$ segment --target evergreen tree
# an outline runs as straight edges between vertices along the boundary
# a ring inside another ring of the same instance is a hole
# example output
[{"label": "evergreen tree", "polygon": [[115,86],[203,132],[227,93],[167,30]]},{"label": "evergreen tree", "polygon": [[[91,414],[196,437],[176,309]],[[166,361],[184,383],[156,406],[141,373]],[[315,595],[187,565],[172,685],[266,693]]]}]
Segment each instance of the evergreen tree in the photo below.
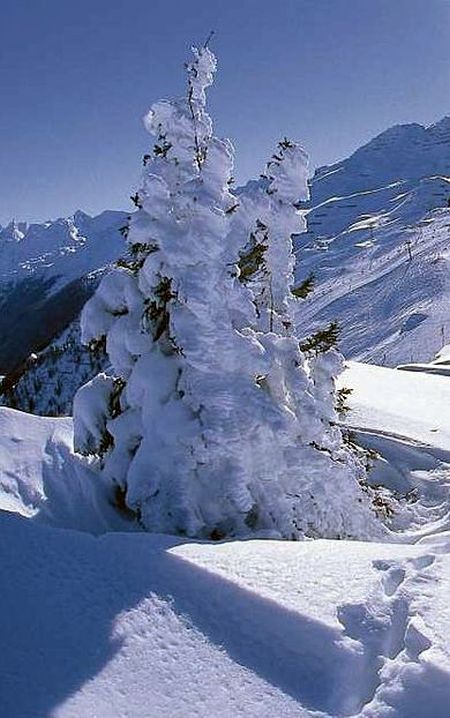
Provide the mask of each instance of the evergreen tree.
[{"label": "evergreen tree", "polygon": [[304,216],[295,206],[299,200],[308,199],[308,157],[303,149],[285,138],[278,146],[259,182],[250,182],[238,196],[239,205],[231,220],[233,236],[238,236],[243,248],[238,266],[240,280],[251,292],[255,315],[251,324],[260,331],[274,331],[283,335],[291,335],[293,328],[292,304],[294,280],[294,259],[291,235],[303,232],[306,227]]},{"label": "evergreen tree", "polygon": [[366,485],[364,464],[358,452],[346,445],[337,424],[338,398],[334,381],[343,368],[343,358],[336,349],[338,328],[335,322],[301,343],[295,335],[295,315],[301,308],[302,300],[312,289],[314,279],[311,275],[300,285],[295,286],[292,236],[306,230],[304,215],[298,208],[299,201],[308,199],[308,158],[304,150],[285,138],[269,162],[259,182],[251,182],[236,196],[239,203],[231,221],[231,235],[238,238],[243,247],[238,265],[238,278],[250,297],[251,312],[246,314],[235,312],[234,322],[239,326],[250,325],[271,357],[270,371],[258,381],[293,417],[289,437],[284,437],[286,464],[294,459],[298,477],[294,495],[302,497],[295,520],[302,533],[337,535],[355,534],[365,509],[350,511],[349,505],[366,504],[366,497],[361,498],[361,485]]},{"label": "evergreen tree", "polygon": [[246,394],[258,403],[260,392],[253,378],[264,366],[263,350],[250,334],[236,332],[230,321],[227,298],[237,284],[226,268],[236,261],[236,254],[226,243],[229,208],[233,201],[228,188],[232,165],[232,145],[213,136],[211,121],[205,110],[205,90],[212,81],[216,60],[207,47],[194,51],[194,61],[187,67],[188,87],[185,99],[157,103],[145,119],[147,129],[157,137],[152,157],[145,159],[142,187],[137,193],[138,212],[134,214],[125,233],[129,248],[129,258],[103,280],[96,295],[87,303],[83,317],[83,340],[89,344],[105,341],[112,368],[112,376],[100,375],[78,393],[75,403],[75,431],[78,450],[101,457],[104,475],[125,491],[127,505],[136,511],[144,525],[152,530],[216,536],[245,529],[255,501],[247,487],[245,435],[247,427],[242,401]]},{"label": "evergreen tree", "polygon": [[[146,529],[214,538],[260,532],[292,539],[304,535],[362,535],[375,528],[367,502],[362,499],[354,468],[333,461],[323,446],[324,425],[298,341],[292,330],[291,293],[293,263],[291,234],[302,230],[303,219],[292,203],[306,184],[305,152],[285,141],[269,165],[265,189],[249,207],[230,193],[233,152],[229,142],[215,137],[206,107],[206,89],[212,82],[217,63],[209,48],[194,49],[194,59],[187,67],[187,90],[185,98],[155,103],[144,122],[156,141],[151,155],[145,155],[142,186],[132,198],[137,208],[124,232],[129,249],[127,258],[103,280],[82,314],[83,341],[96,346],[106,344],[112,372],[99,375],[77,393],[74,409],[75,440],[78,451],[96,457],[100,469],[123,506],[132,510]],[[243,242],[242,229],[250,219],[251,230]]]},{"label": "evergreen tree", "polygon": [[310,273],[307,278],[291,289],[293,295],[297,298],[305,299],[313,290],[315,282],[315,277],[313,273]]}]

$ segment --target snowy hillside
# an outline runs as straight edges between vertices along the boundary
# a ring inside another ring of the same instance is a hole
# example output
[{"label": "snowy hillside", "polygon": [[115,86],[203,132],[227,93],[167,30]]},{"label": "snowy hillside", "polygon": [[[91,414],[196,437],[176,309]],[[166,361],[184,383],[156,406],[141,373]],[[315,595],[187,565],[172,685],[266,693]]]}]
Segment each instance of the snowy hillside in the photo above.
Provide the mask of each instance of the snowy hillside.
[{"label": "snowy hillside", "polygon": [[450,294],[448,242],[450,227],[450,118],[427,128],[417,125],[396,126],[386,131],[340,163],[317,170],[311,182],[311,208],[308,214],[308,233],[299,238],[297,244],[297,275],[301,279],[314,272],[317,288],[307,299],[298,318],[300,329],[307,333],[312,322],[314,326],[337,319],[342,329],[341,348],[347,356],[390,366],[411,361],[429,361],[450,336],[450,321],[447,308]]},{"label": "snowy hillside", "polygon": [[98,272],[117,259],[123,248],[123,238],[119,231],[126,221],[126,213],[107,211],[93,218],[82,212],[76,212],[74,216],[44,223],[27,225],[14,222],[0,230],[0,333],[3,340],[0,349],[0,374],[7,374],[17,369],[30,353],[46,347],[78,314],[86,300],[94,291],[99,279]]},{"label": "snowy hillside", "polygon": [[94,351],[84,346],[81,342],[79,318],[75,318],[60,335],[38,354],[33,354],[21,365],[19,372],[10,374],[3,382],[1,386],[0,404],[42,416],[68,416],[72,415],[73,398],[78,388],[107,366],[107,358],[103,349],[99,347]]},{"label": "snowy hillside", "polygon": [[227,718],[260,716],[394,718],[447,718],[450,698],[450,665],[448,597],[450,582],[448,496],[450,473],[448,445],[449,408],[447,378],[402,372],[350,363],[341,384],[354,389],[347,423],[378,448],[374,477],[398,484],[399,492],[416,488],[415,525],[392,531],[391,540],[381,544],[345,541],[284,542],[267,540],[221,543],[202,543],[148,534],[116,532],[129,526],[114,509],[70,451],[71,420],[38,418],[0,408],[0,481],[1,485],[0,556],[2,574],[8,576],[0,596],[0,623],[4,648],[0,655],[0,692],[5,716],[16,718],[95,716],[99,718],[184,718],[188,716]]}]

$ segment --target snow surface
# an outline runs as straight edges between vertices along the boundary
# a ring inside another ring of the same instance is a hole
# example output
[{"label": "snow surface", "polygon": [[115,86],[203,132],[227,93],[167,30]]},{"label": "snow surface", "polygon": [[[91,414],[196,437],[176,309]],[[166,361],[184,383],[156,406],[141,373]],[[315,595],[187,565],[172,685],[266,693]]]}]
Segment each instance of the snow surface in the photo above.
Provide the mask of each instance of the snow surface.
[{"label": "snow surface", "polygon": [[[102,533],[101,522],[114,521],[111,507],[97,497],[97,510],[91,511],[92,491],[80,494],[74,475],[70,420],[43,419],[0,408],[0,472],[4,512],[0,512],[0,560],[4,579],[0,596],[0,700],[3,714],[9,718],[80,718],[184,718],[188,716],[227,718],[263,716],[394,718],[447,718],[450,701],[450,614],[447,606],[450,586],[450,523],[436,517],[432,491],[425,492],[426,483],[444,485],[449,476],[447,432],[450,411],[444,378],[350,363],[341,383],[354,389],[347,423],[389,455],[391,474],[402,471],[402,479],[420,479],[428,522],[392,544],[324,540],[293,542],[267,540],[203,543],[141,533]],[[67,451],[62,472],[48,458],[61,450]],[[74,509],[65,529],[65,506],[71,502]],[[433,495],[442,510],[443,493]],[[411,466],[420,459],[421,469]]]},{"label": "snow surface", "polygon": [[[130,716],[134,718],[186,716],[309,716],[315,711],[344,714],[357,710],[370,691],[363,673],[371,651],[370,631],[389,631],[389,606],[384,607],[379,570],[373,567],[374,561],[413,560],[424,552],[420,548],[334,542],[289,543],[256,541],[212,546],[186,543],[156,536],[110,534],[98,540],[75,532],[56,532],[7,515],[2,517],[2,565],[9,579],[0,599],[2,640],[9,648],[0,655],[3,707],[8,718],[24,718],[51,715],[58,718]],[[373,611],[363,609],[371,593],[378,594]]]},{"label": "snow surface", "polygon": [[339,378],[339,384],[354,390],[348,402],[352,409],[347,421],[356,427],[375,430],[450,450],[450,382],[447,377],[408,372],[348,361],[346,370]]},{"label": "snow surface", "polygon": [[372,484],[385,486],[392,490],[400,500],[391,524],[396,540],[405,541],[416,541],[425,536],[447,530],[450,526],[449,502],[450,496],[450,450],[448,424],[449,389],[447,377],[418,373],[407,372],[353,362],[347,362],[347,368],[338,381],[341,386],[353,390],[347,402],[351,409],[344,419],[345,423],[355,434],[359,442],[372,452],[370,480]]}]

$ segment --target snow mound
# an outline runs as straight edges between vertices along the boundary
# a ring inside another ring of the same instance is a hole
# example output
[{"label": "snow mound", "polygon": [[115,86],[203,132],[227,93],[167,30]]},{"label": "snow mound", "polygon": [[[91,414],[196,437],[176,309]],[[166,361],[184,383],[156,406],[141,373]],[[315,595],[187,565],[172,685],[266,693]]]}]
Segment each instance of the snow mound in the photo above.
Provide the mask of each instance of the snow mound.
[{"label": "snow mound", "polygon": [[0,510],[12,512],[41,523],[98,534],[108,530],[128,530],[128,523],[113,509],[107,492],[99,477],[95,474],[72,453],[73,434],[71,418],[44,418],[1,407],[0,412]]},{"label": "snow mound", "polygon": [[346,369],[339,379],[339,384],[353,390],[349,400],[351,411],[348,417],[348,422],[357,427],[381,432],[388,435],[404,438],[442,449],[450,450],[450,383],[447,377],[419,373],[407,372],[349,361]]},{"label": "snow mound", "polygon": [[355,435],[360,443],[370,451],[371,471],[368,478],[372,485],[381,485],[390,489],[400,499],[390,525],[399,541],[417,541],[425,536],[443,532],[450,528],[450,437],[449,382],[447,377],[401,371],[353,362],[348,362],[346,370],[340,378],[340,385],[353,390],[348,400],[350,410],[345,419],[345,423]]}]

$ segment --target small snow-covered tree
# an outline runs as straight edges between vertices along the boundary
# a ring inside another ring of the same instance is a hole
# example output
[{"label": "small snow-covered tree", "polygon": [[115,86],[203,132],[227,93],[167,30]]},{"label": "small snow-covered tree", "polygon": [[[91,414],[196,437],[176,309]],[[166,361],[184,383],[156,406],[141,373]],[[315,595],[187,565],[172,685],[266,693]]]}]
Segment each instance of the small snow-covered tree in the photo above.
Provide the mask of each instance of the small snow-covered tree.
[{"label": "small snow-covered tree", "polygon": [[304,371],[310,379],[309,393],[318,401],[314,414],[316,420],[322,413],[322,421],[329,429],[336,418],[334,407],[336,403],[334,380],[341,367],[341,358],[335,349],[339,327],[334,323],[301,342],[296,338],[295,325],[295,315],[302,298],[311,289],[312,277],[297,287],[294,282],[294,271],[295,259],[293,252],[292,235],[302,233],[306,228],[304,216],[298,209],[298,202],[308,199],[308,156],[301,147],[285,138],[279,144],[259,182],[250,182],[239,195],[239,203],[231,222],[231,233],[238,236],[244,248],[240,253],[239,268],[239,280],[249,291],[253,308],[253,316],[240,317],[241,323],[247,323],[259,332],[276,334],[294,339],[295,355],[294,362],[299,372]]},{"label": "small snow-covered tree", "polygon": [[337,424],[337,406],[339,402],[334,381],[343,368],[343,358],[336,349],[338,326],[334,323],[302,342],[296,337],[295,317],[302,300],[312,289],[313,277],[309,277],[300,285],[295,285],[292,236],[306,230],[304,215],[298,209],[298,202],[308,199],[308,156],[300,146],[285,139],[279,144],[259,182],[252,181],[237,194],[238,202],[231,221],[231,234],[242,246],[238,267],[239,280],[249,293],[251,310],[247,315],[235,312],[234,322],[239,326],[250,325],[257,333],[257,338],[272,356],[269,373],[258,381],[293,414],[290,438],[285,440],[287,457],[295,457],[295,465],[298,471],[296,493],[302,496],[302,509],[298,522],[304,533],[327,535],[358,534],[363,528],[365,518],[373,528],[373,518],[367,514],[367,496],[362,496],[361,483],[366,487],[365,467],[357,452],[346,445]]},{"label": "small snow-covered tree", "polygon": [[[206,89],[212,82],[217,62],[208,47],[194,49],[194,59],[187,67],[187,92],[185,98],[155,103],[144,122],[156,140],[152,154],[145,155],[142,186],[133,197],[137,210],[124,230],[129,249],[128,256],[102,281],[96,294],[86,305],[82,318],[83,340],[93,346],[105,344],[112,370],[99,375],[78,391],[74,404],[75,446],[80,453],[95,456],[104,478],[120,492],[120,503],[132,510],[148,530],[215,538],[259,532],[290,538],[308,534],[363,536],[372,517],[357,491],[357,483],[342,462],[342,481],[334,481],[335,493],[342,492],[331,504],[329,483],[339,475],[339,465],[326,463],[327,453],[314,448],[323,438],[323,423],[297,341],[291,330],[288,291],[292,269],[290,234],[301,229],[302,219],[291,202],[294,181],[298,186],[298,164],[286,146],[286,160],[272,168],[266,213],[255,215],[254,237],[244,241],[234,225],[238,201],[230,192],[233,151],[229,142],[215,137],[206,107]],[[250,240],[263,258],[251,257]],[[341,500],[343,488],[354,512]],[[253,282],[253,290],[246,286],[245,278]]]},{"label": "small snow-covered tree", "polygon": [[294,259],[291,236],[305,231],[306,224],[303,216],[296,207],[296,203],[308,197],[308,157],[303,148],[285,139],[279,143],[277,152],[272,156],[259,182],[250,182],[238,195],[238,204],[231,220],[232,236],[238,236],[242,247],[238,264],[240,281],[251,291],[256,320],[251,323],[260,331],[268,331],[288,335],[293,332],[292,311],[292,299],[295,294],[293,273]]}]

